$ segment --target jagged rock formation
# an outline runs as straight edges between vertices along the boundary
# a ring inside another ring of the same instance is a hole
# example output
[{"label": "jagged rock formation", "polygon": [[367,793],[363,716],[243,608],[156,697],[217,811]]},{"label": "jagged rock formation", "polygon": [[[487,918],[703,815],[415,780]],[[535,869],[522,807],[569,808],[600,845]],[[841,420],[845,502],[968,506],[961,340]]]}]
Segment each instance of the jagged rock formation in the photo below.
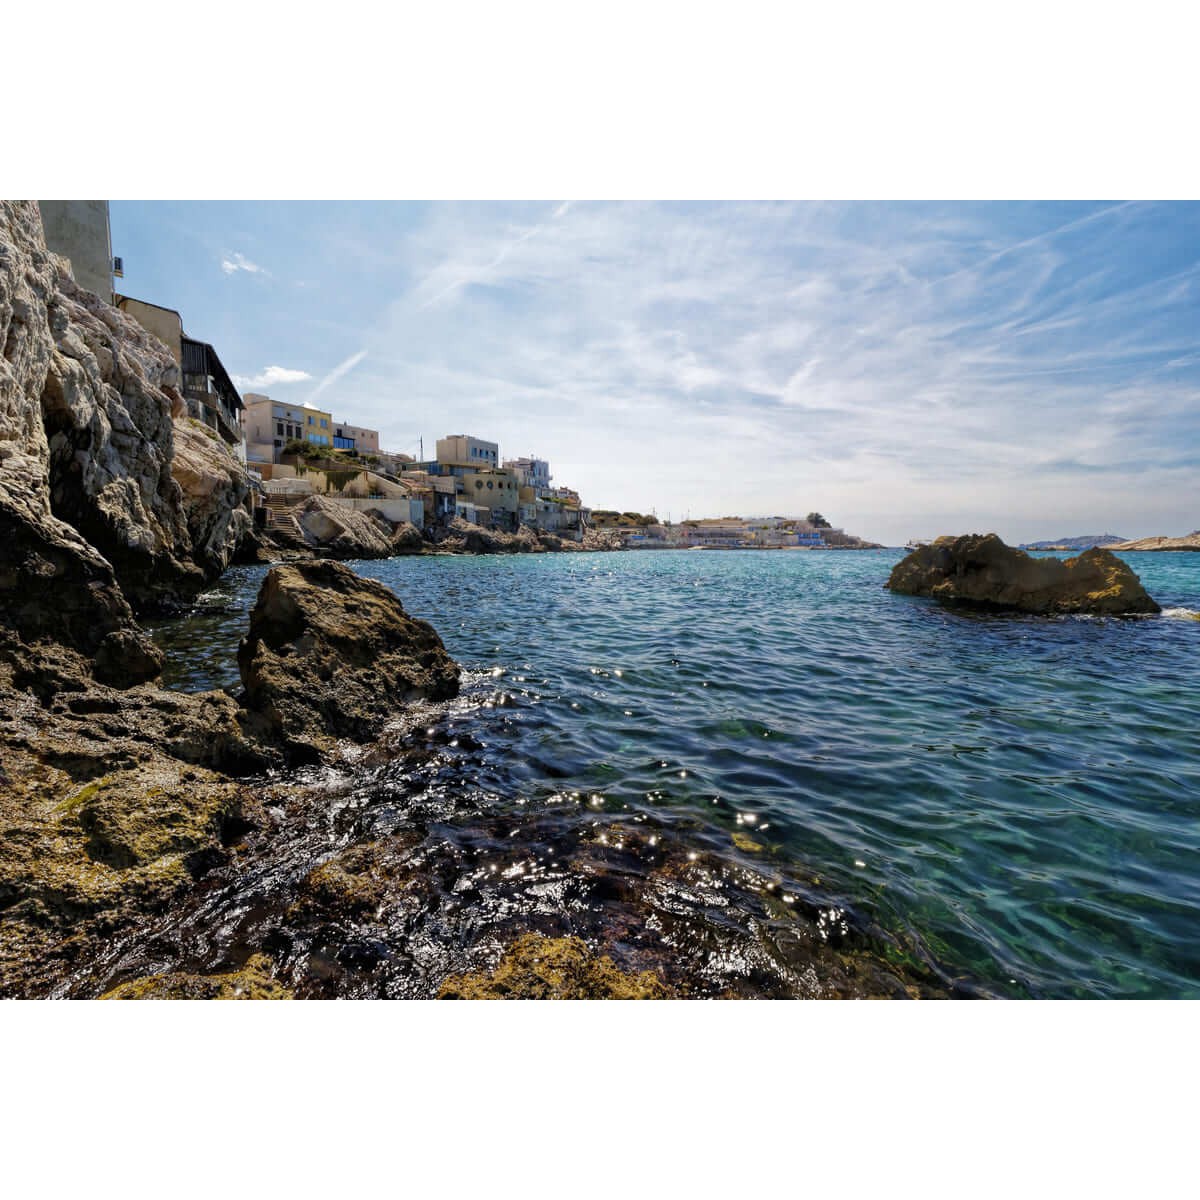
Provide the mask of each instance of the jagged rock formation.
[{"label": "jagged rock formation", "polygon": [[895,566],[886,587],[901,594],[932,596],[938,600],[1037,613],[1145,614],[1161,612],[1159,605],[1145,592],[1135,572],[1108,550],[1093,548],[1072,559],[1037,559],[1007,545],[995,534],[942,537],[916,550]]},{"label": "jagged rock formation", "polygon": [[96,674],[115,683],[156,675],[160,658],[154,647],[139,634],[110,562],[53,512],[51,504],[52,455],[43,418],[42,399],[57,351],[51,331],[50,306],[57,284],[56,264],[44,247],[36,206],[0,201],[0,621],[28,643],[48,640],[75,648],[90,659],[100,654]]},{"label": "jagged rock formation", "polygon": [[324,558],[341,559],[371,559],[387,557],[393,553],[391,525],[366,513],[342,505],[321,495],[312,495],[299,504],[270,531],[283,545],[309,549]]},{"label": "jagged rock formation", "polygon": [[216,433],[195,419],[179,415],[174,422],[174,453],[171,462],[171,475],[181,491],[185,518],[192,546],[193,559],[209,578],[216,577],[238,558],[244,542],[251,538],[252,521],[248,508],[251,484],[246,470]]},{"label": "jagged rock formation", "polygon": [[151,611],[186,603],[205,582],[205,575],[191,560],[192,548],[181,491],[171,472],[174,449],[173,407],[180,404],[178,367],[165,347],[131,318],[78,287],[60,268],[46,309],[54,344],[41,396],[42,415],[50,450],[51,505],[55,514],[73,526],[112,563],[120,585],[136,611]]},{"label": "jagged rock formation", "polygon": [[426,544],[419,529],[409,522],[405,521],[397,524],[393,531],[391,539],[392,554],[399,555],[420,554],[425,550]]},{"label": "jagged rock formation", "polygon": [[[247,690],[240,701],[222,691],[188,695],[146,684],[118,689],[96,682],[94,661],[53,641],[26,642],[11,628],[0,626],[0,737],[5,749],[0,776],[0,994],[46,994],[69,977],[73,962],[95,960],[116,933],[177,901],[206,872],[228,860],[232,842],[258,819],[258,791],[240,782],[241,777],[292,761],[335,752],[338,737],[370,739],[411,699],[454,695],[459,671],[430,625],[408,617],[391,591],[332,562],[314,562],[269,571],[240,658]],[[225,983],[200,980],[185,986],[222,989]]]},{"label": "jagged rock formation", "polygon": [[[16,574],[54,588],[56,600],[70,610],[93,606],[86,592],[119,587],[124,600],[104,603],[98,629],[128,623],[128,613],[113,617],[112,608],[154,611],[179,607],[230,560],[249,514],[239,515],[249,482],[226,471],[227,486],[197,505],[186,496],[175,476],[176,444],[173,416],[182,412],[179,370],[167,349],[131,318],[73,283],[67,262],[46,250],[36,202],[0,201],[0,330],[3,334],[2,435],[6,447],[4,493],[15,498],[2,520],[15,523],[22,561],[32,563],[39,541],[52,551],[54,570],[30,566]],[[180,476],[204,481],[205,470],[186,460],[179,463]],[[93,638],[68,641],[91,654]]]},{"label": "jagged rock formation", "polygon": [[1115,551],[1200,551],[1200,529],[1182,537],[1155,536],[1118,543],[1108,548]]},{"label": "jagged rock formation", "polygon": [[339,736],[363,740],[376,736],[399,709],[416,699],[444,699],[458,694],[459,670],[430,624],[408,616],[394,593],[378,582],[361,578],[337,562],[319,561],[274,567],[267,575],[251,615],[249,633],[237,653],[250,726],[271,741],[282,741],[293,759],[313,761]]}]

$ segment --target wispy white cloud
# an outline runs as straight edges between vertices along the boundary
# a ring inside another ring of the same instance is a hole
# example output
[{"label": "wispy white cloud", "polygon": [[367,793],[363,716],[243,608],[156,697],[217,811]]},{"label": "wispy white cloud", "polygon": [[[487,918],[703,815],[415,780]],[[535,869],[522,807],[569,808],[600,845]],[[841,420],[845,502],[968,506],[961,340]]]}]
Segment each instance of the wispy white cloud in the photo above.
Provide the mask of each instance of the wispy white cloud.
[{"label": "wispy white cloud", "polygon": [[1200,291],[1192,285],[1200,249],[1199,213],[1172,236],[1159,229],[1171,206],[596,204],[565,206],[436,206],[389,248],[388,272],[402,285],[364,332],[371,361],[344,384],[339,399],[399,447],[461,428],[502,441],[502,450],[550,456],[557,476],[600,506],[719,513],[824,511],[865,535],[893,541],[966,527],[994,527],[1008,537],[1062,536],[1075,518],[1131,535],[1150,531],[1180,494],[1180,473],[1200,452],[1200,366],[1192,355]]},{"label": "wispy white cloud", "polygon": [[272,365],[264,368],[254,376],[233,375],[232,380],[239,389],[254,389],[267,388],[277,385],[306,381],[313,377],[307,371]]},{"label": "wispy white cloud", "polygon": [[248,259],[239,252],[235,252],[221,259],[221,270],[229,276],[239,271],[251,274],[270,274],[264,268]]},{"label": "wispy white cloud", "polygon": [[310,395],[310,401],[314,400],[331,386],[352,371],[366,358],[368,353],[365,349],[355,353],[341,362],[322,378]]}]

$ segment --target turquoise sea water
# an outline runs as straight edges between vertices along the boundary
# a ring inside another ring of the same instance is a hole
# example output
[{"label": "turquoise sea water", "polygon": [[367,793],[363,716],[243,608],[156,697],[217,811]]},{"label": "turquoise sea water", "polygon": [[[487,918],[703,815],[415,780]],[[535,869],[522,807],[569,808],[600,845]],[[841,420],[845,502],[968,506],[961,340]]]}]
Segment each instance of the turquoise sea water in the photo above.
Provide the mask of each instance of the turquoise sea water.
[{"label": "turquoise sea water", "polygon": [[[605,811],[626,810],[679,819],[707,840],[741,838],[737,853],[812,878],[898,937],[924,947],[946,973],[1001,995],[1051,997],[1197,997],[1200,990],[1200,693],[1193,671],[1200,648],[1200,625],[1182,610],[1200,611],[1200,554],[1130,554],[1127,559],[1169,614],[1136,620],[975,615],[883,590],[899,552],[678,553],[405,558],[353,565],[395,589],[409,611],[432,622],[468,673],[473,728],[495,792],[533,804],[569,794]],[[235,684],[233,653],[262,569],[239,569],[224,578],[208,599],[227,609],[158,631],[171,653],[177,681],[192,687]]]}]

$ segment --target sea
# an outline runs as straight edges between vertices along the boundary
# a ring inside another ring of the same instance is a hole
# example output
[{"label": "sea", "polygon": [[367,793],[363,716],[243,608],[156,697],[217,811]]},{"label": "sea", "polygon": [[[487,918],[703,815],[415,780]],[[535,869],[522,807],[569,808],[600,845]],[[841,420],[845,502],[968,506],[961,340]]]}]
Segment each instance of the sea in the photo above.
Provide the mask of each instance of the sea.
[{"label": "sea", "polygon": [[[393,759],[329,772],[329,816],[303,821],[305,837],[263,839],[258,867],[227,875],[184,930],[158,931],[157,945],[205,943],[194,964],[210,968],[260,939],[312,994],[426,996],[449,969],[493,957],[505,934],[525,927],[590,934],[615,946],[625,965],[676,959],[686,995],[820,995],[821,939],[841,955],[859,946],[944,994],[1021,998],[1200,998],[1200,554],[1150,553],[1124,556],[1165,611],[1159,617],[1109,618],[980,614],[888,592],[883,585],[902,551],[743,552],[683,551],[397,558],[349,565],[393,589],[409,612],[432,623],[465,673],[460,698],[408,717]],[[281,931],[295,896],[269,897],[330,853],[418,829],[429,883],[420,902],[368,929]],[[191,690],[238,686],[235,652],[265,568],[231,569],[189,617],[153,627],[168,656],[166,683]],[[112,979],[146,969],[145,954],[113,964]]]}]

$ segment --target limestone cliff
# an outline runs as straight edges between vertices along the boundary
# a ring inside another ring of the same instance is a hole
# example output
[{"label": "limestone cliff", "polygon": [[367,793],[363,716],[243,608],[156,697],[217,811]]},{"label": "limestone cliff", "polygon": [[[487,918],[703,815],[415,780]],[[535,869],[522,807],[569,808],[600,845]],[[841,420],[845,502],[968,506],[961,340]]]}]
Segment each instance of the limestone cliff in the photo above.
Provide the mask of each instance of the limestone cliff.
[{"label": "limestone cliff", "polygon": [[54,512],[51,496],[55,476],[54,455],[44,423],[42,401],[53,368],[62,376],[71,374],[59,362],[51,316],[59,281],[57,265],[45,248],[36,205],[0,201],[0,624],[9,626],[23,641],[49,640],[67,645],[97,660],[97,674],[118,682],[157,674],[158,652],[136,631],[130,607],[120,589],[111,562]]},{"label": "limestone cliff", "polygon": [[12,462],[6,473],[6,491],[72,528],[74,543],[90,545],[90,571],[105,574],[95,560],[106,559],[110,573],[135,612],[152,612],[182,605],[227,565],[248,525],[246,473],[222,446],[199,444],[200,433],[175,428],[183,409],[178,367],[165,346],[125,313],[74,284],[67,262],[46,250],[36,202],[0,201],[0,324],[4,330],[6,441]]},{"label": "limestone cliff", "polygon": [[181,490],[187,527],[191,540],[193,561],[210,577],[218,576],[233,561],[251,529],[248,501],[251,486],[248,473],[217,434],[196,420],[182,415],[174,420],[174,453],[171,463],[172,477]]}]

